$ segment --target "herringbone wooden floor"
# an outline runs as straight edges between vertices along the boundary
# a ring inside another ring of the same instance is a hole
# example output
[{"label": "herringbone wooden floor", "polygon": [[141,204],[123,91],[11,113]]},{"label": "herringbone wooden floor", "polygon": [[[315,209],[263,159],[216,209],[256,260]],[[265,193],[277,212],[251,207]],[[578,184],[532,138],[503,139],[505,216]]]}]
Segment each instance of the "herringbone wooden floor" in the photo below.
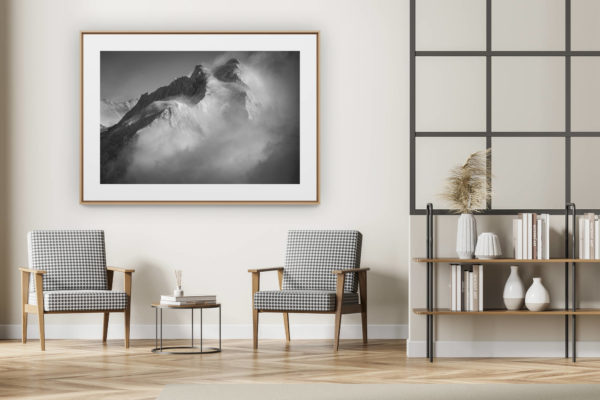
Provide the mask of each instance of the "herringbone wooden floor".
[{"label": "herringbone wooden floor", "polygon": [[372,340],[365,348],[360,341],[342,340],[338,354],[333,353],[331,340],[293,341],[288,347],[282,340],[261,340],[259,351],[253,352],[250,340],[228,340],[223,342],[223,352],[219,354],[195,355],[159,355],[150,353],[154,340],[134,340],[129,350],[123,349],[121,341],[113,341],[104,346],[98,341],[47,340],[45,353],[39,350],[39,342],[34,340],[24,345],[17,341],[0,341],[0,397],[20,399],[155,399],[166,384],[177,383],[459,383],[600,383],[600,359],[580,359],[575,365],[565,359],[438,359],[432,364],[423,359],[406,359],[404,340]]}]

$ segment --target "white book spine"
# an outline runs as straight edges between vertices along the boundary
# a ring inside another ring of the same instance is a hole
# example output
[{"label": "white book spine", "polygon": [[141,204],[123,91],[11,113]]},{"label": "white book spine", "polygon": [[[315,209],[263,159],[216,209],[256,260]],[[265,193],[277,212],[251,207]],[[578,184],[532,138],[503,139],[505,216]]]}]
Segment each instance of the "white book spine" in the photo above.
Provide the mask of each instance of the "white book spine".
[{"label": "white book spine", "polygon": [[521,236],[521,246],[522,244],[521,251],[521,255],[523,260],[527,259],[527,213],[523,213],[522,215],[521,213],[521,228],[523,228]]},{"label": "white book spine", "polygon": [[479,305],[478,309],[479,311],[483,311],[484,310],[483,305],[483,265],[479,265],[478,267],[479,273],[479,277],[478,275],[479,281],[479,297],[478,295],[479,301]]},{"label": "white book spine", "polygon": [[456,281],[458,284],[458,289],[457,293],[458,297],[456,299],[456,309],[457,307],[459,312],[464,310],[463,304],[463,297],[464,287],[462,271],[462,265],[458,265],[456,271]]},{"label": "white book spine", "polygon": [[537,218],[539,219],[536,221],[537,227],[537,245],[538,243],[537,252],[537,259],[540,260],[545,257],[544,256],[544,240],[543,238],[544,236],[542,232],[543,226],[543,222],[541,218]]},{"label": "white book spine", "polygon": [[533,231],[532,226],[532,215],[531,213],[527,213],[527,259],[533,259],[533,239],[532,235]]},{"label": "white book spine", "polygon": [[479,306],[479,270],[478,265],[474,265],[476,266],[473,266],[473,310],[476,311],[480,311]]},{"label": "white book spine", "polygon": [[464,271],[463,274],[463,292],[464,290],[463,297],[463,307],[464,311],[469,311],[469,303],[468,299],[469,291],[469,287],[468,283],[469,283],[468,275],[468,271]]},{"label": "white book spine", "polygon": [[515,259],[518,259],[518,221],[517,219],[513,219],[513,255]]},{"label": "white book spine", "polygon": [[546,252],[546,259],[549,260],[550,258],[550,214],[546,214],[546,223],[544,229],[545,229],[546,239],[546,247],[544,247],[544,248]]},{"label": "white book spine", "polygon": [[523,259],[523,228],[522,230],[523,223],[522,219],[518,219],[517,222],[518,227],[517,232],[517,242],[518,240],[517,249],[517,253],[516,258],[519,259]]},{"label": "white book spine", "polygon": [[456,265],[451,265],[452,269],[451,270],[451,309],[452,311],[456,311]]},{"label": "white book spine", "polygon": [[579,236],[578,245],[579,252],[578,253],[578,258],[582,259],[584,258],[583,239],[583,222],[581,216],[578,220],[578,232]]},{"label": "white book spine", "polygon": [[473,306],[473,273],[471,270],[469,273],[469,311],[474,311]]},{"label": "white book spine", "polygon": [[470,311],[469,308],[469,284],[468,273],[466,270],[463,275],[464,277],[464,287],[465,291],[464,302],[464,307],[465,311]]},{"label": "white book spine", "polygon": [[594,226],[595,236],[594,234],[595,242],[595,251],[594,258],[596,259],[600,259],[600,221],[598,217],[596,215],[594,222]]},{"label": "white book spine", "polygon": [[586,259],[590,259],[590,247],[589,242],[590,244],[589,229],[589,220],[586,218],[584,218],[584,225],[583,223],[584,229],[584,236],[583,234],[584,241],[583,246],[584,244],[584,258]]}]

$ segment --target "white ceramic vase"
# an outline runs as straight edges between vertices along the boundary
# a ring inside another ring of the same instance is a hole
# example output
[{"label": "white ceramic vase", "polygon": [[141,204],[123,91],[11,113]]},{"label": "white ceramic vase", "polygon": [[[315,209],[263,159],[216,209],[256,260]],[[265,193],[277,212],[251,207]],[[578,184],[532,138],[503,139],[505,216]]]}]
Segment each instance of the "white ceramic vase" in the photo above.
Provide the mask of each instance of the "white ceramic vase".
[{"label": "white ceramic vase", "polygon": [[184,292],[181,286],[178,286],[175,290],[174,288],[173,296],[176,297],[182,297],[184,294]]},{"label": "white ceramic vase", "polygon": [[459,259],[472,259],[474,254],[477,236],[476,221],[472,214],[461,214],[458,220],[456,244],[456,249]]},{"label": "white ceramic vase", "polygon": [[547,309],[550,303],[550,297],[548,292],[542,284],[540,277],[533,277],[533,283],[527,291],[525,298],[525,303],[527,308],[531,311],[542,311]]},{"label": "white ceramic vase", "polygon": [[492,259],[500,257],[502,254],[502,252],[498,236],[494,233],[489,232],[485,232],[479,235],[475,251],[475,256],[479,259]]},{"label": "white ceramic vase", "polygon": [[517,310],[521,309],[525,295],[525,291],[524,286],[519,277],[518,270],[518,266],[511,266],[511,272],[509,277],[505,285],[503,294],[504,304],[508,310]]}]

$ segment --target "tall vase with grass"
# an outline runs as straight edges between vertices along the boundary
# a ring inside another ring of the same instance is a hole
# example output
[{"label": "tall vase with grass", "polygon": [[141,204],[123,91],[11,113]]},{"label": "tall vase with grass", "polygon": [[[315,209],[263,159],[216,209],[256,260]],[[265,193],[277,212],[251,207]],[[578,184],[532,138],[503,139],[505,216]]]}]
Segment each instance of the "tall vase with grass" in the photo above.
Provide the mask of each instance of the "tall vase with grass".
[{"label": "tall vase with grass", "polygon": [[486,201],[491,197],[491,188],[487,181],[490,172],[487,160],[488,151],[481,151],[471,154],[463,165],[458,165],[452,169],[446,183],[446,187],[441,197],[448,202],[452,210],[460,214],[458,222],[456,242],[456,251],[460,259],[472,259],[475,251],[477,236],[477,230],[476,221],[473,214],[485,207]]}]

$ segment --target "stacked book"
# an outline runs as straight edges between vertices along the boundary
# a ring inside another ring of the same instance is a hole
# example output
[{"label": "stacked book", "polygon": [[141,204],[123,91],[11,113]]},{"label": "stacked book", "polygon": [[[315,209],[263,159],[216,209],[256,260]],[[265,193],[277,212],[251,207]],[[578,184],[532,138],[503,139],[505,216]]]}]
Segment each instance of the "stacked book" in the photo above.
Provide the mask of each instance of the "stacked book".
[{"label": "stacked book", "polygon": [[517,219],[513,219],[513,237],[514,259],[550,259],[550,214],[520,213]]},{"label": "stacked book", "polygon": [[216,304],[216,296],[214,295],[183,296],[176,296],[162,295],[160,303],[162,305],[172,305],[179,306],[186,305],[209,304]]},{"label": "stacked book", "polygon": [[578,219],[579,231],[579,259],[600,259],[600,224],[599,217],[592,213],[587,213]]},{"label": "stacked book", "polygon": [[483,265],[471,265],[467,266],[463,265],[452,264],[451,287],[451,292],[452,296],[451,303],[451,311],[483,311]]}]

